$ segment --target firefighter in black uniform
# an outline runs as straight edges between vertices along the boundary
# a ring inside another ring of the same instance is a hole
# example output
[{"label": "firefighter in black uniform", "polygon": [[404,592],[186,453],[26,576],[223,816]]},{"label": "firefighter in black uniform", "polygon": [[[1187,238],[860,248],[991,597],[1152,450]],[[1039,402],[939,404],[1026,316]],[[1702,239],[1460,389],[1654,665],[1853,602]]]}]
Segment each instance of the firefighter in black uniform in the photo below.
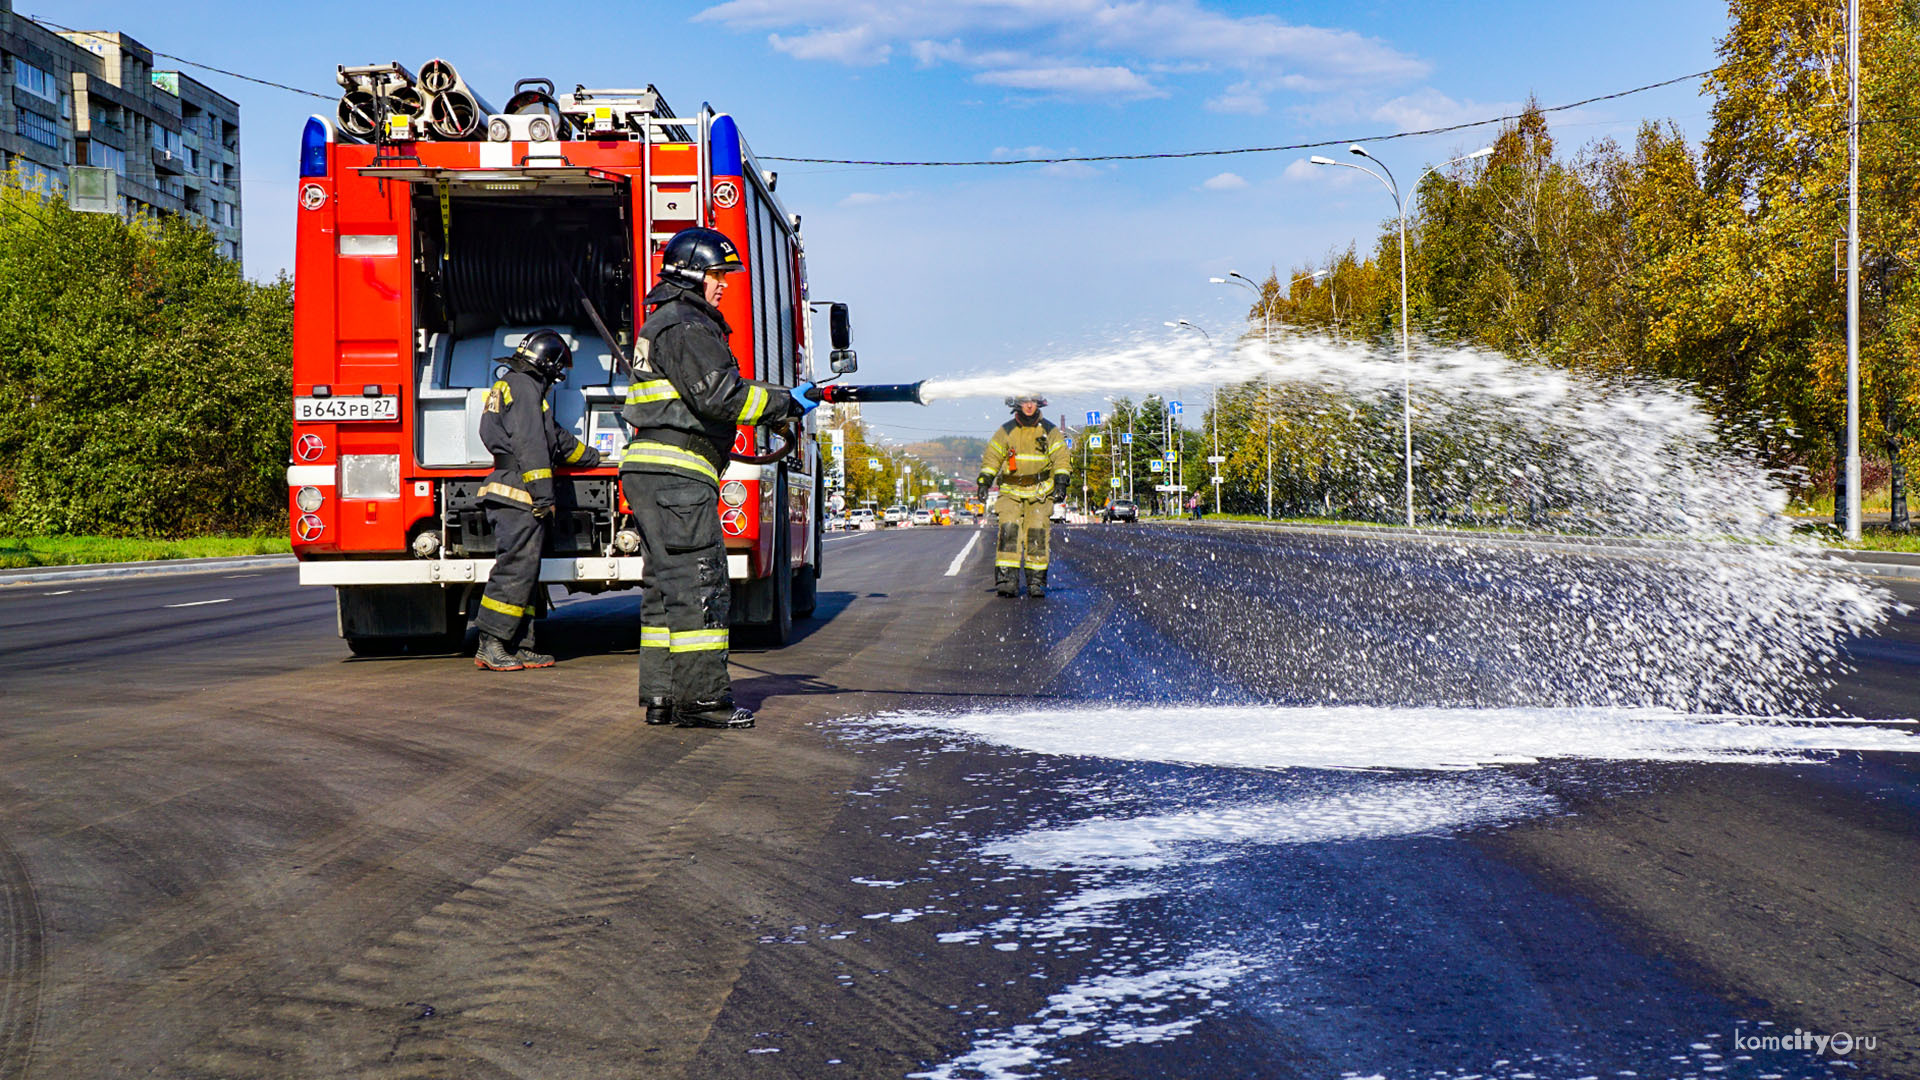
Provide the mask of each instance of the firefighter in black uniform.
[{"label": "firefighter in black uniform", "polygon": [[728,343],[730,329],[717,307],[730,273],[743,269],[736,246],[718,231],[697,227],[680,231],[665,246],[660,280],[644,301],[654,309],[638,332],[633,378],[622,414],[632,432],[621,462],[621,489],[638,523],[644,545],[642,625],[639,654],[639,695],[648,723],[690,727],[751,728],[753,714],[734,703],[727,667],[730,615],[730,585],[718,509],[719,484],[739,424],[759,425],[804,415],[817,405],[811,382],[788,388],[742,378]]},{"label": "firefighter in black uniform", "polygon": [[474,664],[485,670],[506,671],[553,666],[554,657],[535,652],[522,641],[530,619],[548,522],[554,513],[554,464],[561,463],[589,468],[600,465],[600,454],[557,426],[546,398],[549,390],[572,365],[572,351],[563,338],[550,328],[531,332],[504,362],[507,369],[490,388],[480,426],[481,439],[494,457],[495,467],[479,491],[496,541],[496,559],[474,621],[480,636]]}]

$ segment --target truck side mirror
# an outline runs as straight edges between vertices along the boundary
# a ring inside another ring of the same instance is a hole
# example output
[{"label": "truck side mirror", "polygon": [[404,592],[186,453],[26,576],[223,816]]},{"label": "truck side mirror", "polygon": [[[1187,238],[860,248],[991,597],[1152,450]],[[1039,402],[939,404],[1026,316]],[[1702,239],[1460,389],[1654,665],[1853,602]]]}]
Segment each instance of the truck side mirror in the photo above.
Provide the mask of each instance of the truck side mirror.
[{"label": "truck side mirror", "polygon": [[829,366],[834,374],[839,375],[851,373],[857,371],[857,359],[856,352],[849,348],[832,350],[829,355]]},{"label": "truck side mirror", "polygon": [[851,349],[851,334],[848,308],[846,304],[836,302],[829,305],[830,340],[832,350],[837,352]]}]

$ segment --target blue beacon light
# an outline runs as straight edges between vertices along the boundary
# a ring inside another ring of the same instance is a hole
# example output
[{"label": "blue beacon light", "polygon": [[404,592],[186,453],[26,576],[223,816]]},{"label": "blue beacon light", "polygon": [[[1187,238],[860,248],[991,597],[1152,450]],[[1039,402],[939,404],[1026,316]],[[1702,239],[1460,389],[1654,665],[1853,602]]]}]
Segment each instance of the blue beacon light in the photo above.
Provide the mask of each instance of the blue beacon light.
[{"label": "blue beacon light", "polygon": [[316,116],[307,121],[301,140],[300,165],[300,174],[302,178],[328,175],[328,160],[327,153],[331,134],[324,120]]}]

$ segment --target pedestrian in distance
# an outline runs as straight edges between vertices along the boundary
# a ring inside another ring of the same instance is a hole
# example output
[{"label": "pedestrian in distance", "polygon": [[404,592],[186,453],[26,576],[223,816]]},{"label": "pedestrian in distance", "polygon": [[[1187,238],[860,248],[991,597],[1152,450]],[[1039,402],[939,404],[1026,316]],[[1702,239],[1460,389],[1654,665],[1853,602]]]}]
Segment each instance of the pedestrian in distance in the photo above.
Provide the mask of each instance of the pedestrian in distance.
[{"label": "pedestrian in distance", "polygon": [[999,597],[1019,596],[1019,573],[1024,564],[1028,594],[1034,598],[1046,595],[1052,501],[1056,492],[1065,492],[1070,474],[1066,441],[1042,412],[1048,403],[1041,395],[1028,393],[1005,399],[1014,416],[993,434],[984,454],[977,481],[982,499],[997,480],[1001,488],[993,510],[998,521],[994,584]]},{"label": "pedestrian in distance", "polygon": [[719,512],[719,487],[738,424],[762,425],[808,414],[819,402],[818,392],[810,382],[791,388],[742,378],[728,343],[731,330],[718,307],[731,273],[744,269],[735,245],[717,230],[696,226],[677,233],[665,246],[659,280],[644,301],[652,310],[637,335],[633,377],[622,415],[631,433],[620,463],[620,484],[643,539],[643,597],[639,657],[639,698],[647,723],[724,729],[753,727],[754,715],[734,701],[728,671],[730,586]]},{"label": "pedestrian in distance", "polygon": [[547,530],[555,511],[555,464],[592,468],[600,464],[600,455],[556,423],[546,395],[572,365],[572,349],[554,329],[539,329],[525,336],[512,355],[501,360],[505,370],[488,391],[480,425],[481,440],[494,457],[494,467],[479,491],[496,544],[495,560],[474,619],[479,635],[475,666],[490,671],[511,671],[554,666],[554,656],[535,652],[524,639],[531,622]]}]

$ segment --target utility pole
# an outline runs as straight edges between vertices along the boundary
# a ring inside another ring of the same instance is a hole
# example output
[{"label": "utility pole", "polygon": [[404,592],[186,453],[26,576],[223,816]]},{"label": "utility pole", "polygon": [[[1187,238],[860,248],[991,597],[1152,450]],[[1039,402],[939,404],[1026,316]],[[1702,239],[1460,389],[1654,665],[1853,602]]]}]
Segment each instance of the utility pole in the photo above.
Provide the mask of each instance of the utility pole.
[{"label": "utility pole", "polygon": [[1859,451],[1859,233],[1858,210],[1859,114],[1859,0],[1848,0],[1848,238],[1847,297],[1846,454],[1844,463],[1846,508],[1845,537],[1858,541],[1862,534],[1861,507],[1861,465]]}]

